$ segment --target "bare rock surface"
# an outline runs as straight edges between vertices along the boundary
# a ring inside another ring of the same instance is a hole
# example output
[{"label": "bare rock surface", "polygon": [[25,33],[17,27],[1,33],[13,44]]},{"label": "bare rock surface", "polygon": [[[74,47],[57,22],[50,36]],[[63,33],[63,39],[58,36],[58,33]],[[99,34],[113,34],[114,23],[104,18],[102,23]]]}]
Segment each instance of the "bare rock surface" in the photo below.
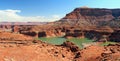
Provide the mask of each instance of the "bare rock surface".
[{"label": "bare rock surface", "polygon": [[[1,42],[0,45],[0,61],[106,61],[104,60],[109,61],[109,60],[114,61],[119,61],[120,55],[120,46],[119,42],[118,44],[112,44],[107,46],[103,46],[93,45],[87,47],[83,49],[78,48],[74,43],[66,41],[67,42],[65,42],[61,45],[53,45],[46,43],[43,42],[39,40],[38,42],[38,40],[34,40],[32,37],[23,35],[22,34],[6,33],[7,32],[3,33],[5,32],[1,33],[2,36],[0,37],[1,40],[0,41]],[[1,38],[5,38],[3,39],[1,39]],[[19,44],[18,42],[19,39]],[[14,38],[15,36],[15,40]],[[7,36],[8,35],[10,36]]]}]

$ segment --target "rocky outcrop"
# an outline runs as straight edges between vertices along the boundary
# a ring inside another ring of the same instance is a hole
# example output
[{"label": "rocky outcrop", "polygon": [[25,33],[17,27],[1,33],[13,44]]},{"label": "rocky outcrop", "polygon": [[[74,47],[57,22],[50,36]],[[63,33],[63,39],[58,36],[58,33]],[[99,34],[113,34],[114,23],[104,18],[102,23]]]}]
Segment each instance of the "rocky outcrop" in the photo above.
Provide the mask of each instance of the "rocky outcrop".
[{"label": "rocky outcrop", "polygon": [[15,33],[19,33],[20,31],[20,26],[14,25],[13,28],[13,32]]},{"label": "rocky outcrop", "polygon": [[62,44],[60,45],[68,48],[73,52],[76,52],[80,50],[78,46],[77,46],[73,43],[69,41],[67,41]]},{"label": "rocky outcrop", "polygon": [[[69,26],[69,28],[66,28],[65,33],[66,34],[65,37],[68,38],[74,37],[85,38],[85,37],[91,39],[93,39],[99,41],[103,41],[108,40],[115,41],[115,38],[118,42],[119,35],[118,34],[120,33],[119,32],[115,30],[118,29],[119,29],[120,19],[119,20],[120,16],[120,9],[113,9],[97,8],[78,8],[74,9],[71,13],[68,14],[63,18],[59,21],[58,22],[57,24],[61,24],[59,25],[63,24],[65,26]],[[116,34],[117,36],[113,35],[116,33],[119,33],[117,34]],[[71,28],[72,26],[73,28],[73,29]],[[79,29],[76,29],[77,28]],[[107,39],[104,39],[105,38]]]},{"label": "rocky outcrop", "polygon": [[109,45],[105,47],[103,48],[105,48],[105,52],[101,53],[101,57],[100,55],[99,60],[114,61],[119,61],[120,59],[120,46],[119,48],[120,44],[115,44],[113,45]]},{"label": "rocky outcrop", "polygon": [[80,58],[75,59],[75,60],[80,61],[119,61],[120,55],[120,53],[119,48],[120,50],[119,44],[111,44],[113,45],[104,46],[106,47],[98,46],[90,46],[85,48],[80,51]]},{"label": "rocky outcrop", "polygon": [[44,25],[45,26],[41,25],[12,25],[8,26],[10,25],[6,26],[8,25],[1,26],[3,25],[0,26],[1,29],[0,30],[4,29],[4,31],[11,31],[12,28],[12,32],[16,33],[20,33],[26,35],[28,35],[34,37],[64,37],[69,38],[73,37],[82,38],[87,38],[92,39],[96,41],[103,41],[107,40],[116,41],[120,41],[118,40],[120,36],[119,35],[119,31],[116,30],[119,30],[120,24],[119,26],[120,22],[120,13],[119,15],[120,9],[107,9],[91,8],[76,8],[76,9],[72,11],[72,12],[68,14],[63,18],[60,20],[55,22],[51,22]]},{"label": "rocky outcrop", "polygon": [[0,44],[26,44],[33,43],[35,41],[33,37],[32,39],[32,37],[21,34],[11,33],[7,32],[4,32],[0,33]]},{"label": "rocky outcrop", "polygon": [[[21,30],[21,33],[24,34],[29,35],[30,33],[30,37],[32,34],[33,36],[44,37],[61,37],[65,35],[65,33],[64,33],[62,28],[57,26],[51,25],[47,24],[49,25],[40,26],[42,25],[30,27],[32,28],[29,30]],[[34,32],[34,36],[33,34]]]},{"label": "rocky outcrop", "polygon": [[[93,45],[88,46],[83,49],[81,49],[74,44],[74,43],[67,41],[65,42],[61,45],[54,45],[48,44],[39,40],[36,40],[33,38],[32,37],[21,34],[15,33],[4,32],[0,33],[0,53],[1,51],[0,60],[6,61],[5,60],[22,61],[33,61],[31,60],[40,61],[38,60],[47,61],[57,61],[59,59],[61,61],[101,61],[106,60],[117,61],[117,60],[119,61],[120,55],[120,46],[119,42],[118,44],[111,44],[107,46],[103,46]],[[112,56],[112,60],[111,58]]]},{"label": "rocky outcrop", "polygon": [[115,30],[111,35],[110,37],[109,35],[109,38],[111,41],[120,42],[120,30]]},{"label": "rocky outcrop", "polygon": [[81,38],[85,38],[84,35],[85,32],[83,30],[77,29],[79,30],[75,29],[70,29],[66,30],[66,33],[64,37],[68,38],[73,37]]},{"label": "rocky outcrop", "polygon": [[36,40],[33,38],[29,36],[26,36],[22,34],[11,33],[7,32],[4,32],[0,33],[0,50],[2,51],[0,51],[2,54],[0,56],[0,60],[5,61],[34,61],[32,60],[37,61],[41,60],[44,61],[48,61],[52,60],[53,61],[57,61],[59,59],[61,61],[69,61],[74,59],[74,55],[68,47],[68,49],[65,47],[52,45],[39,41],[41,40]]},{"label": "rocky outcrop", "polygon": [[70,13],[66,15],[63,19],[60,20],[62,21],[66,20],[64,21],[70,21],[68,22],[72,21],[76,21],[78,25],[87,25],[91,26],[92,25],[97,25],[101,23],[99,22],[107,22],[115,19],[119,20],[120,13],[119,15],[120,11],[120,9],[106,9],[92,8],[77,8],[75,9]]}]

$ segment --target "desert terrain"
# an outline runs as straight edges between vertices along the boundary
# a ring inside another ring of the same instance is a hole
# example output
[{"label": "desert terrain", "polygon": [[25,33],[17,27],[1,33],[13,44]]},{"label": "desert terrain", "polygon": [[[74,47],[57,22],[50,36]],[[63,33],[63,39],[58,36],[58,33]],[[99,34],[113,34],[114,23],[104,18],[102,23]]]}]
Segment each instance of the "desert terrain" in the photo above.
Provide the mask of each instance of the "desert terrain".
[{"label": "desert terrain", "polygon": [[[32,25],[28,24],[26,25],[22,25],[27,23],[20,23],[21,25],[11,23],[4,24],[4,23],[0,25],[0,61],[120,61],[120,24],[120,9],[110,9],[92,8],[76,8],[71,12],[67,14],[66,15],[66,16],[62,18],[58,21],[53,22],[41,23],[37,23],[37,25]],[[68,39],[73,38],[77,38],[81,39],[83,38],[87,38],[91,40],[95,40],[90,45],[86,44],[83,47],[83,48],[78,47],[75,43],[71,42],[68,40],[59,45],[51,44],[43,41],[39,39],[37,39],[41,37],[47,37],[45,38],[54,37],[60,37]],[[102,43],[106,43],[107,42],[114,42],[114,44],[110,43],[106,45],[102,46],[101,45]],[[30,23],[33,24],[35,23]]]}]

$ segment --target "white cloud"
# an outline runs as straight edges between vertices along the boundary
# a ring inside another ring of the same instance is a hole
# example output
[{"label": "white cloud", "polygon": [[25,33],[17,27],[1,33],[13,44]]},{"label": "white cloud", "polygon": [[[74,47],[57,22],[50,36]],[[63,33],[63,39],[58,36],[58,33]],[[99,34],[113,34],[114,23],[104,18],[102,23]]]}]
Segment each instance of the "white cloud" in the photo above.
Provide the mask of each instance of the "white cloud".
[{"label": "white cloud", "polygon": [[0,22],[4,22],[2,21],[7,22],[50,22],[55,21],[60,19],[60,16],[58,15],[53,15],[50,17],[40,16],[36,16],[32,17],[34,16],[29,17],[25,16],[27,17],[19,15],[18,13],[21,13],[21,10],[13,10],[9,9],[7,10],[0,10]]}]

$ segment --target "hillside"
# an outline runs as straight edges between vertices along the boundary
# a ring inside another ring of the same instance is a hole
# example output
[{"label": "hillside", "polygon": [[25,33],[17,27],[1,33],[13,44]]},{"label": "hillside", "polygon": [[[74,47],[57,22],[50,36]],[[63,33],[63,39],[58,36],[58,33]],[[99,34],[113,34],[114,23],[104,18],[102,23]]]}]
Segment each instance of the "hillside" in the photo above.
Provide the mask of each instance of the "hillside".
[{"label": "hillside", "polygon": [[74,24],[76,24],[82,26],[95,26],[93,25],[100,26],[106,26],[107,25],[113,27],[114,26],[115,28],[116,24],[116,21],[118,25],[120,23],[119,19],[120,21],[120,9],[113,9],[99,8],[77,8],[75,9],[71,12],[67,14],[66,15],[65,17],[60,20],[60,21],[64,21],[75,22]]}]

